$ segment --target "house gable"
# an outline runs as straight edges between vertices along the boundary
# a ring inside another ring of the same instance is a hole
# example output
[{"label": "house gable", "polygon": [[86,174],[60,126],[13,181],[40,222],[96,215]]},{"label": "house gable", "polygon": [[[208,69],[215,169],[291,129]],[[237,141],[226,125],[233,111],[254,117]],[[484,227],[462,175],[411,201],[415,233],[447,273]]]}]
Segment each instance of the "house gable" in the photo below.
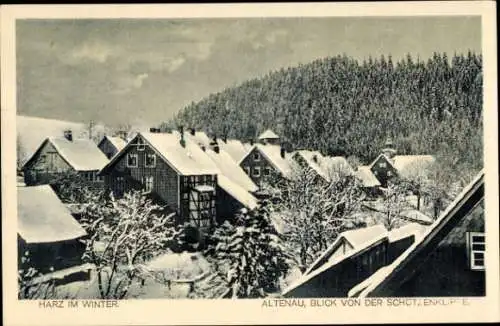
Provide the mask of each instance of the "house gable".
[{"label": "house gable", "polygon": [[[121,151],[117,154],[107,166],[99,173],[106,176],[106,183],[109,189],[118,194],[128,191],[135,188],[148,188],[147,191],[151,191],[155,193],[168,205],[175,210],[178,208],[179,202],[178,192],[179,188],[179,175],[176,170],[172,168],[160,153],[152,146],[139,134]],[[136,158],[136,163],[132,165],[127,162],[130,154]],[[154,164],[146,164],[147,156],[154,157]],[[143,142],[139,147],[139,142]]]},{"label": "house gable", "polygon": [[376,158],[370,166],[370,169],[377,179],[378,179],[382,186],[387,186],[387,181],[392,178],[397,176],[398,172],[389,159],[385,155],[381,154]]},{"label": "house gable", "polygon": [[242,159],[239,165],[249,176],[255,184],[259,185],[263,181],[272,174],[281,174],[279,170],[265,154],[256,146]]},{"label": "house gable", "polygon": [[52,143],[48,137],[40,146],[37,150],[32,156],[25,164],[23,167],[23,170],[35,170],[60,172],[65,171],[72,170],[73,168],[58,151],[56,147]]}]

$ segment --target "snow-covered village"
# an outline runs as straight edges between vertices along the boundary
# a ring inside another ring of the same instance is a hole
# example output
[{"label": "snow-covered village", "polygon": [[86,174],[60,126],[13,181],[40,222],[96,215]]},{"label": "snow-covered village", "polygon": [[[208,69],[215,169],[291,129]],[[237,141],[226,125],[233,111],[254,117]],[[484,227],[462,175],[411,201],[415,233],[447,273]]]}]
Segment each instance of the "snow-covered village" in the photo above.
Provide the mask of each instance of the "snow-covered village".
[{"label": "snow-covered village", "polygon": [[[298,21],[293,19],[178,21],[25,21],[18,24],[17,205],[18,299],[178,299],[428,297],[485,296],[485,264],[482,75],[482,54],[476,37],[453,39],[442,37],[451,30],[474,31],[481,21],[470,18],[424,18],[411,21],[379,19],[381,24],[330,18]],[[362,38],[381,39],[386,28],[396,40],[380,45]],[[413,35],[419,45],[402,42]],[[426,36],[430,27],[438,43]],[[315,35],[316,48],[307,35]]]}]

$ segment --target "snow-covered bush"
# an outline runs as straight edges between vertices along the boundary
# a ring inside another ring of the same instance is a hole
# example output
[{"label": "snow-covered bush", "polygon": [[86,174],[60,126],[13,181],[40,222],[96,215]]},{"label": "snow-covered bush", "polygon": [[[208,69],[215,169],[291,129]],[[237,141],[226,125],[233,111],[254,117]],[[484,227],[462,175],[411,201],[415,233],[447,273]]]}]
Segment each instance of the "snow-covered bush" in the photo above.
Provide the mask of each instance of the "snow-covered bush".
[{"label": "snow-covered bush", "polygon": [[236,216],[233,224],[226,222],[217,229],[211,238],[216,244],[214,251],[214,256],[218,270],[230,291],[233,298],[250,298],[265,297],[267,293],[279,290],[279,278],[285,276],[289,267],[288,263],[287,250],[271,223],[266,204],[252,211],[243,210]]}]

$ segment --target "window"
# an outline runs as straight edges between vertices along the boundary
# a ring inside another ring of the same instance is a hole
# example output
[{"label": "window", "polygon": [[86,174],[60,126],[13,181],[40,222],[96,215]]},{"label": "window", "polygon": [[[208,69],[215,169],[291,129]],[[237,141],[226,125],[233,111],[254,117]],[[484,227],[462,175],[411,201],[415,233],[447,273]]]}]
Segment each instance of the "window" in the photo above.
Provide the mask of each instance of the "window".
[{"label": "window", "polygon": [[146,153],[145,156],[145,167],[152,168],[154,168],[156,165],[156,156],[153,152],[153,154],[150,154]]},{"label": "window", "polygon": [[254,161],[260,161],[260,153],[258,152],[254,152],[253,157],[254,157]]},{"label": "window", "polygon": [[137,167],[138,165],[138,154],[129,153],[127,156],[127,167]]},{"label": "window", "polygon": [[260,175],[260,167],[254,167],[253,174],[254,177],[260,177],[261,173]]},{"label": "window", "polygon": [[246,166],[244,168],[246,172],[247,175],[250,175],[250,167]]},{"label": "window", "polygon": [[386,162],[381,162],[377,165],[381,168],[386,168],[387,164],[386,166]]},{"label": "window", "polygon": [[387,171],[387,176],[390,176],[388,177],[392,176],[392,171]]},{"label": "window", "polygon": [[469,255],[470,266],[471,270],[485,270],[485,237],[484,233],[478,232],[469,232],[467,236],[467,243]]},{"label": "window", "polygon": [[137,150],[142,151],[145,149],[144,139],[143,141],[143,139],[139,137],[137,140]]},{"label": "window", "polygon": [[144,176],[142,179],[143,184],[146,192],[151,192],[153,189],[154,185],[154,181],[153,176]]},{"label": "window", "polygon": [[271,168],[269,167],[265,167],[264,171],[264,175],[266,176],[270,176],[271,174]]}]

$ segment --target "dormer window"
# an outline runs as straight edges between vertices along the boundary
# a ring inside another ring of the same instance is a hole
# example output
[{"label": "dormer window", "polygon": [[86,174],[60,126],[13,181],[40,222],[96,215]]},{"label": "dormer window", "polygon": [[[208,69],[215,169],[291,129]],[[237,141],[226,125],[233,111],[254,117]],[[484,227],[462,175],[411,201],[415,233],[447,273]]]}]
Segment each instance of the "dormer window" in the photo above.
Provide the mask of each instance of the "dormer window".
[{"label": "dormer window", "polygon": [[153,153],[146,153],[145,156],[145,167],[151,168],[155,168],[156,166],[156,155]]},{"label": "dormer window", "polygon": [[137,140],[137,150],[139,151],[143,151],[145,148],[145,144],[143,139],[139,137]]},{"label": "dormer window", "polygon": [[261,172],[260,167],[254,167],[253,174],[254,177],[259,177],[261,176]]},{"label": "dormer window", "polygon": [[485,234],[480,232],[467,232],[467,240],[468,254],[470,266],[470,270],[476,270],[480,271],[485,270]]},{"label": "dormer window", "polygon": [[259,152],[255,152],[253,156],[255,162],[256,161],[260,161],[261,156]]},{"label": "dormer window", "polygon": [[127,167],[132,168],[134,168],[138,166],[138,154],[130,153],[127,156]]},{"label": "dormer window", "polygon": [[386,162],[381,162],[378,164],[380,168],[386,168],[387,165]]}]

